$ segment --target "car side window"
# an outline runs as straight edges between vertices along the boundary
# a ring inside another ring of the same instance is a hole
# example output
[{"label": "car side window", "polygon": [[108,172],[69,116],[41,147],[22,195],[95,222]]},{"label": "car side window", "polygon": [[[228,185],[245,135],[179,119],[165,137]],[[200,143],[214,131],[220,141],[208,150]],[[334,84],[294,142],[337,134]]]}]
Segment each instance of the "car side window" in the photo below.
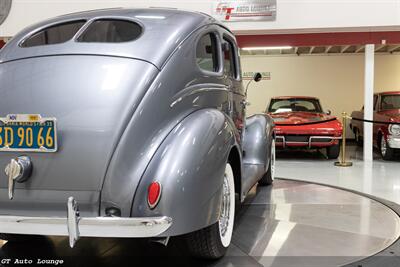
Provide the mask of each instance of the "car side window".
[{"label": "car side window", "polygon": [[20,46],[25,48],[46,45],[50,45],[63,43],[68,41],[72,39],[78,31],[86,22],[85,20],[80,20],[76,21],[67,22],[51,26],[40,31],[34,34],[23,41]]},{"label": "car side window", "polygon": [[225,38],[224,39],[223,49],[224,55],[224,74],[229,77],[237,78],[237,67],[235,59],[235,47],[231,41]]},{"label": "car side window", "polygon": [[208,33],[201,37],[197,44],[196,53],[196,62],[201,69],[206,71],[213,72],[219,72],[219,65],[217,43],[217,39],[215,33]]},{"label": "car side window", "polygon": [[116,43],[132,41],[136,39],[141,35],[142,31],[142,27],[138,24],[134,22],[125,20],[109,19],[100,19],[91,23],[79,37],[77,40],[78,42],[99,43]]},{"label": "car side window", "polygon": [[377,99],[378,101],[378,96],[376,95],[374,95],[374,101],[373,99],[374,103],[374,111],[377,111],[378,109],[378,103]]}]

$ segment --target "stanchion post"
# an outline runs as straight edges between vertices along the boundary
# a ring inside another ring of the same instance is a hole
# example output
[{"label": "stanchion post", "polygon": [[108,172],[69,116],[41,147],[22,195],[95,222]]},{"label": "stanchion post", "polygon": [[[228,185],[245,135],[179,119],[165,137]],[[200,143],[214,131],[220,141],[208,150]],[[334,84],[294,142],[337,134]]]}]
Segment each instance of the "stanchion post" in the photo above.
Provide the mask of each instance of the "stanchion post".
[{"label": "stanchion post", "polygon": [[346,136],[347,118],[347,114],[348,113],[344,112],[342,114],[342,143],[341,150],[340,161],[334,163],[335,166],[344,167],[349,167],[353,165],[352,162],[346,162]]}]

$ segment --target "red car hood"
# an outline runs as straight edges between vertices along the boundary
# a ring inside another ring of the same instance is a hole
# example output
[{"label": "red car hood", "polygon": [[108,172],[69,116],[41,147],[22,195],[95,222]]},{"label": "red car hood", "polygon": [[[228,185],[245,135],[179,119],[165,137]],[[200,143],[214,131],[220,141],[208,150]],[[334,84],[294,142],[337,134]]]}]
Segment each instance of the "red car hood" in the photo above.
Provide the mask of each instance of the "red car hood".
[{"label": "red car hood", "polygon": [[316,122],[333,120],[335,117],[321,113],[303,112],[284,112],[280,113],[269,113],[269,114],[273,119],[276,125],[283,124],[299,124]]}]

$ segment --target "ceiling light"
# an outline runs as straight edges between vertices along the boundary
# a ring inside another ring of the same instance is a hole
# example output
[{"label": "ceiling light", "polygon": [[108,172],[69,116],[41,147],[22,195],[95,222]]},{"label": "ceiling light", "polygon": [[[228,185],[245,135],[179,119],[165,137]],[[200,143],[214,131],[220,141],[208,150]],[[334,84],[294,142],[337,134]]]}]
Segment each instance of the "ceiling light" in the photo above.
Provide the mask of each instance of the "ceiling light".
[{"label": "ceiling light", "polygon": [[285,50],[294,48],[291,46],[278,46],[274,47],[270,46],[272,47],[245,47],[241,49],[244,50],[248,50],[246,51],[253,50]]}]

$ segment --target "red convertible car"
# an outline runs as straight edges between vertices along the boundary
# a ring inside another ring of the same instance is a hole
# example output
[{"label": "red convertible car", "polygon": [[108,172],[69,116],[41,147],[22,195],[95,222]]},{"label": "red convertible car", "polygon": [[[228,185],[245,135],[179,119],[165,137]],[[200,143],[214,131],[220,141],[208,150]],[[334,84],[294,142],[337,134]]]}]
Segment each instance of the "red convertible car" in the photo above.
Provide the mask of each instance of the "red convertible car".
[{"label": "red convertible car", "polygon": [[[388,124],[391,122],[396,123],[400,123],[400,91],[389,91],[375,94],[374,97],[374,106],[373,121],[385,122],[387,123],[373,123],[373,136],[374,144],[380,151],[382,158],[386,160],[393,158],[395,151],[400,148],[400,124]],[[363,122],[354,120],[352,120],[350,126],[354,133],[357,144],[362,145],[363,126]],[[352,118],[359,119],[363,119],[364,115],[364,107],[361,110],[352,112]]]},{"label": "red convertible car", "polygon": [[276,146],[282,148],[300,148],[315,149],[326,148],[328,158],[333,159],[339,156],[340,150],[339,141],[342,135],[342,126],[336,117],[330,115],[330,111],[323,113],[319,99],[314,97],[296,96],[286,96],[282,97],[276,97],[272,98],[266,111],[273,119],[275,123],[276,141]]}]

